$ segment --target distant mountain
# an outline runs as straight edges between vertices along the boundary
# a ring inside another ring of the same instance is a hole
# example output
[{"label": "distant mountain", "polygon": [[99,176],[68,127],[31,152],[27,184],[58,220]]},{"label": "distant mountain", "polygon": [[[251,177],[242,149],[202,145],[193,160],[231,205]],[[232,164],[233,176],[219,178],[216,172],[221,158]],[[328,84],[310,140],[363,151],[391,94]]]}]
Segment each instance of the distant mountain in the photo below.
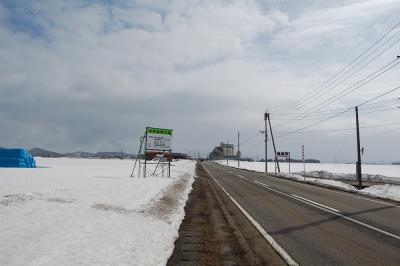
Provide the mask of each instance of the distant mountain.
[{"label": "distant mountain", "polygon": [[320,160],[314,159],[305,159],[305,163],[320,163]]},{"label": "distant mountain", "polygon": [[78,152],[68,153],[63,154],[65,158],[66,157],[70,157],[83,158],[91,158],[95,157],[95,154],[87,152],[80,151],[76,151]]},{"label": "distant mountain", "polygon": [[97,158],[131,158],[135,157],[134,155],[121,152],[99,152],[95,154],[96,159]]},{"label": "distant mountain", "polygon": [[400,161],[398,162],[393,162],[392,165],[400,165]]},{"label": "distant mountain", "polygon": [[81,151],[74,152],[70,153],[58,153],[38,148],[33,149],[28,152],[30,152],[32,156],[42,157],[57,158],[61,157],[82,158],[121,158],[119,159],[126,158],[133,158],[137,157],[135,155],[121,152],[104,152],[92,153]]},{"label": "distant mountain", "polygon": [[35,148],[29,151],[32,156],[42,157],[46,157],[55,158],[63,157],[63,154],[58,153],[38,148]]}]

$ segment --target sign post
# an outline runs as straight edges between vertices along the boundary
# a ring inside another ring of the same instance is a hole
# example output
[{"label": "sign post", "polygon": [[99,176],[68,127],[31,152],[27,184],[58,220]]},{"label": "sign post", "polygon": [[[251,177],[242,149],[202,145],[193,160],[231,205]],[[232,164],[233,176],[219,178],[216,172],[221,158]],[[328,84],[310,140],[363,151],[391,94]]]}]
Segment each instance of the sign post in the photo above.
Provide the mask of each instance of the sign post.
[{"label": "sign post", "polygon": [[154,177],[160,165],[162,177],[163,175],[164,177],[165,165],[169,166],[168,167],[167,176],[170,177],[170,171],[172,156],[172,138],[173,130],[169,129],[149,127],[146,127],[145,133],[141,142],[140,149],[133,168],[131,177],[132,177],[136,166],[136,163],[139,162],[139,176],[140,178],[141,160],[142,156],[144,160],[143,171],[143,177],[146,177],[148,170],[148,165],[156,164],[156,166],[152,174]]},{"label": "sign post", "polygon": [[277,157],[280,158],[286,158],[288,159],[289,167],[289,173],[291,172],[290,165],[290,160],[291,162],[290,156],[290,152],[277,152]]}]

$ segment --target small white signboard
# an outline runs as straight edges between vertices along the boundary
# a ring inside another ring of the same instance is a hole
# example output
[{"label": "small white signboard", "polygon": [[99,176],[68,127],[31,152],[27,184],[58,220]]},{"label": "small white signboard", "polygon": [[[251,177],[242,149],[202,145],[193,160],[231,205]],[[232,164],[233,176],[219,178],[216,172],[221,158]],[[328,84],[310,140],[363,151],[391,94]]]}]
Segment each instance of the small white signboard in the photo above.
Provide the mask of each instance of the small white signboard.
[{"label": "small white signboard", "polygon": [[284,158],[288,158],[290,154],[290,152],[277,152],[277,157]]}]

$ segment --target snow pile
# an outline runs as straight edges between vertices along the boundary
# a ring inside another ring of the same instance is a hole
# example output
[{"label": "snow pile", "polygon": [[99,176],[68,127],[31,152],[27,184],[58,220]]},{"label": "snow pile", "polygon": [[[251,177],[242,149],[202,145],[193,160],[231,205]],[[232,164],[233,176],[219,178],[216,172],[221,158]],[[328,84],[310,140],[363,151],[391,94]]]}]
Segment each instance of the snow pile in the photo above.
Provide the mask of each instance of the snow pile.
[{"label": "snow pile", "polygon": [[[304,175],[311,177],[328,179],[335,180],[356,181],[356,175],[354,174],[336,173],[332,173],[325,171],[313,171],[311,172],[306,172],[306,174]],[[400,179],[398,178],[384,176],[375,174],[376,175],[368,174],[363,174],[362,176],[362,180],[367,182],[382,183],[393,184],[400,185]]]},{"label": "snow pile", "polygon": [[342,190],[351,191],[355,191],[355,188],[351,185],[338,181],[332,180],[328,180],[317,178],[305,177],[301,175],[297,174],[279,173],[275,174],[281,177],[285,177],[285,178],[304,182],[317,184],[321,186],[333,188],[337,188]]},{"label": "snow pile", "polygon": [[174,248],[174,242],[178,235],[178,228],[184,216],[184,207],[190,191],[195,169],[195,161],[176,161],[171,171],[172,178],[151,177],[143,178],[129,178],[134,161],[124,160],[77,159],[61,158],[57,159],[37,158],[38,169],[15,169],[0,168],[0,252],[0,265],[165,265]]},{"label": "snow pile", "polygon": [[395,200],[400,201],[400,186],[398,186],[386,184],[387,185],[377,185],[371,186],[360,191],[360,193],[376,197],[387,198]]}]

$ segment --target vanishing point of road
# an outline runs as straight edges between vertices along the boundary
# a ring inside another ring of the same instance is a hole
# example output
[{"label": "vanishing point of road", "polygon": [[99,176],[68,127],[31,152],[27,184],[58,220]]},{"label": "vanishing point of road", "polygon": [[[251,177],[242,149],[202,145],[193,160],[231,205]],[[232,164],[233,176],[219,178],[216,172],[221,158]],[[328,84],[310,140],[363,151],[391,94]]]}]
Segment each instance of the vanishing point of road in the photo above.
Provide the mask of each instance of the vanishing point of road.
[{"label": "vanishing point of road", "polygon": [[212,177],[247,214],[263,230],[284,250],[294,262],[303,265],[400,265],[400,204],[350,193],[320,187],[271,176],[264,173],[247,171],[207,162],[203,162],[203,165]]}]

